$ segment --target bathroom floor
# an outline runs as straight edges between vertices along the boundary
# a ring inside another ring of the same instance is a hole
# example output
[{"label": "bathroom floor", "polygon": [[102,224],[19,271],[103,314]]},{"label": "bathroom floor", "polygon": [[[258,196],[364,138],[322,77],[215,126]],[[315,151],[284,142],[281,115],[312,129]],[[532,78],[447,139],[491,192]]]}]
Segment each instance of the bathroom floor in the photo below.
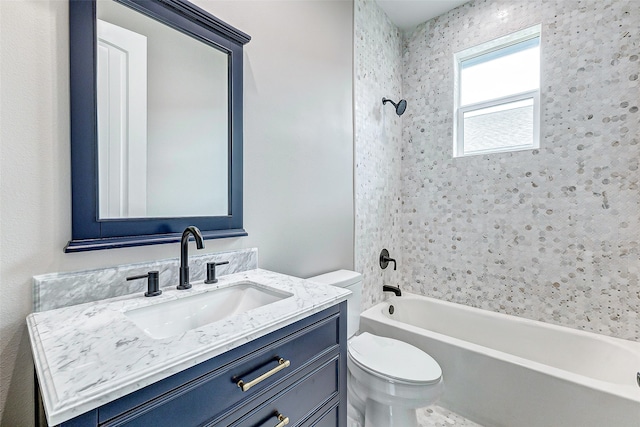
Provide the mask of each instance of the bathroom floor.
[{"label": "bathroom floor", "polygon": [[476,427],[482,427],[481,425],[468,420],[463,417],[444,408],[434,405],[429,407],[422,409],[417,412],[418,422],[421,427],[448,427],[453,426]]},{"label": "bathroom floor", "polygon": [[[421,409],[417,411],[417,416],[419,427],[448,427],[452,426],[473,427],[484,427],[479,424],[472,422],[461,416],[444,408],[433,405],[426,408]],[[347,422],[347,427],[362,427],[362,425],[357,422],[352,418],[348,417]]]}]

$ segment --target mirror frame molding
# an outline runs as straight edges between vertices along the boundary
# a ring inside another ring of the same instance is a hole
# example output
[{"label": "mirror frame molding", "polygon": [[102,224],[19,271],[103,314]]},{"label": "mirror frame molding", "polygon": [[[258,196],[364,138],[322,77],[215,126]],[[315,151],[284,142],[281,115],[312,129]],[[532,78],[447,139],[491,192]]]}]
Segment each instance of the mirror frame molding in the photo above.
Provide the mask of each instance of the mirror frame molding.
[{"label": "mirror frame molding", "polygon": [[[243,132],[242,120],[243,110],[243,45],[249,42],[251,37],[185,0],[113,0],[214,47],[228,55],[229,73],[229,113],[228,171],[229,216],[194,217],[99,219],[98,199],[97,119],[96,104],[96,0],[69,0],[71,143],[72,209],[72,238],[64,249],[65,253],[176,242],[180,241],[182,231],[188,226],[194,225],[200,229],[205,239],[247,236],[242,224],[243,204],[242,144]],[[194,163],[202,160],[194,159]]]}]

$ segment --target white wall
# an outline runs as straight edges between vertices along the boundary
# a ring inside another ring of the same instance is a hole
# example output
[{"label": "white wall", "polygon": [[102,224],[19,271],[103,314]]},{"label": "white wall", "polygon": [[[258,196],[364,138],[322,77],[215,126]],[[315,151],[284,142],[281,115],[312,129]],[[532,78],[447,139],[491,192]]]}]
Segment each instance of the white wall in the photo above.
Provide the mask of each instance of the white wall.
[{"label": "white wall", "polygon": [[[352,117],[352,5],[351,1],[259,2],[200,1],[196,3],[254,37],[245,50],[245,224],[249,237],[206,242],[206,251],[212,252],[247,247],[258,247],[261,267],[304,277],[337,268],[353,268],[353,140]],[[71,235],[69,149],[68,2],[61,1],[0,1],[0,426],[27,426],[32,424],[32,363],[24,319],[31,309],[31,276],[42,273],[75,270],[178,256],[178,244],[64,255],[62,249]]]}]

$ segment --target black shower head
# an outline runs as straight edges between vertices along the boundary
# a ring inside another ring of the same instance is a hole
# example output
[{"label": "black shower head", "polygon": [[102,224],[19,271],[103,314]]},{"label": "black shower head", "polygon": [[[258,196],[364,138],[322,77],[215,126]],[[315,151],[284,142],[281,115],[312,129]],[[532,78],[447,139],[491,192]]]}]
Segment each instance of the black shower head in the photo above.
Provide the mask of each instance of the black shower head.
[{"label": "black shower head", "polygon": [[401,116],[405,111],[407,106],[407,101],[403,99],[400,100],[397,104],[391,100],[386,98],[382,98],[383,105],[389,102],[395,107],[397,116]]}]

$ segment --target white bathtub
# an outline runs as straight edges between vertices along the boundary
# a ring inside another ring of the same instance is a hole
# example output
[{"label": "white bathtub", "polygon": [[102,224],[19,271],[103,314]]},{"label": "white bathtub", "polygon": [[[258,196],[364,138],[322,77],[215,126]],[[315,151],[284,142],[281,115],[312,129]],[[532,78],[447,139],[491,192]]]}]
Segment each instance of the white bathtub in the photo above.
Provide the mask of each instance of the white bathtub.
[{"label": "white bathtub", "polygon": [[[436,359],[443,369],[445,392],[439,404],[486,427],[640,427],[640,388],[637,377],[640,370],[640,343],[595,334],[410,294],[404,294],[377,305],[362,313],[360,330],[399,339],[419,347]],[[395,308],[393,314],[389,314],[390,304]]]}]

